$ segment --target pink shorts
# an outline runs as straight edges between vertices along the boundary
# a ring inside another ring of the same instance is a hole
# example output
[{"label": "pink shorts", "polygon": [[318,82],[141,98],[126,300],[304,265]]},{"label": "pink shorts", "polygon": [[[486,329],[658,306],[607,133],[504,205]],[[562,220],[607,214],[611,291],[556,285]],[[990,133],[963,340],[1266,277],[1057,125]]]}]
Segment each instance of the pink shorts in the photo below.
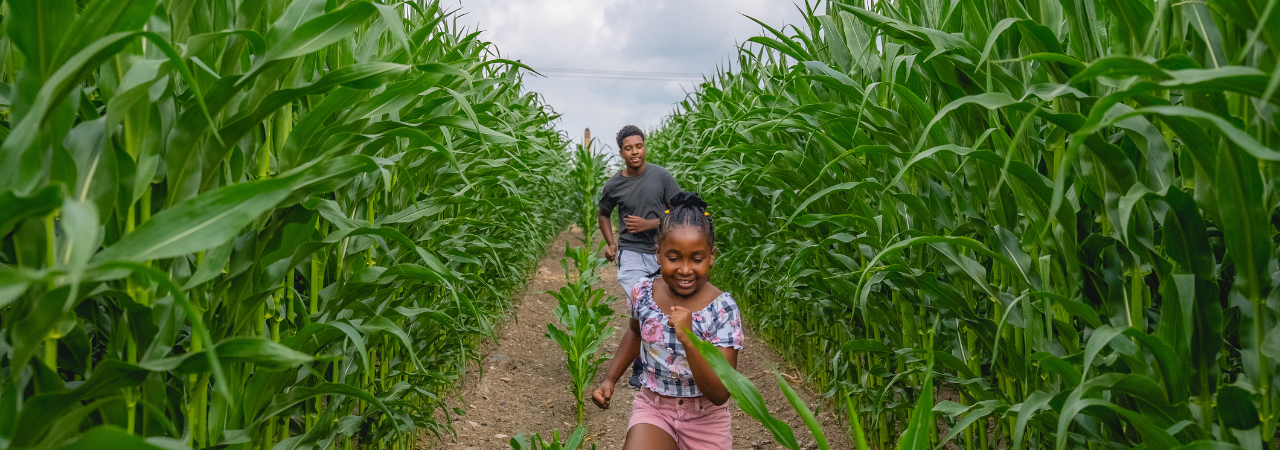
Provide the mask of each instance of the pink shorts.
[{"label": "pink shorts", "polygon": [[727,404],[716,406],[704,397],[683,398],[662,396],[644,387],[635,396],[628,429],[638,424],[650,424],[662,429],[672,436],[681,450],[727,450],[732,448],[731,417]]}]

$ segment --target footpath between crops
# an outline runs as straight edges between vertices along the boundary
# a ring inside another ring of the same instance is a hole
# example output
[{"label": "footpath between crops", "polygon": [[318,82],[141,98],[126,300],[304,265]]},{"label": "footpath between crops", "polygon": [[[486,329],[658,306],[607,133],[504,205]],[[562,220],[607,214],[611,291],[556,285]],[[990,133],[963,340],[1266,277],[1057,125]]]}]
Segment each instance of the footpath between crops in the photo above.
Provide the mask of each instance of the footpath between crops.
[{"label": "footpath between crops", "polygon": [[[570,390],[571,381],[564,365],[564,354],[556,344],[545,336],[546,325],[555,321],[551,312],[557,301],[544,292],[557,289],[565,284],[565,275],[560,263],[567,245],[581,245],[581,233],[576,227],[562,233],[548,248],[526,289],[516,303],[516,315],[497,328],[498,342],[487,342],[482,346],[483,372],[473,364],[458,390],[448,400],[451,407],[461,408],[467,415],[453,417],[452,425],[457,434],[440,440],[429,434],[421,438],[419,447],[426,449],[509,449],[509,437],[519,434],[541,433],[548,441],[552,430],[561,430],[562,437],[575,428],[575,403]],[[775,366],[794,384],[800,384],[795,371],[784,364],[778,354],[754,338],[747,329],[747,343],[739,359],[739,370],[757,384],[774,415],[788,422],[804,444],[812,444],[813,440],[795,412],[790,408],[774,380],[773,371]],[[622,448],[634,390],[625,386],[625,377],[615,394],[611,409],[603,411],[588,403],[586,417],[588,432],[584,448],[595,442],[600,450]],[[734,449],[773,449],[782,447],[775,444],[769,432],[733,405]],[[621,327],[625,326],[625,304],[616,280],[616,266],[610,265],[601,275],[601,285],[617,298],[612,305],[619,315],[614,324],[618,329],[603,347],[611,356],[621,337]],[[832,417],[829,405],[822,405],[823,410],[817,417],[823,424],[831,448],[846,448],[843,429]],[[819,396],[802,389],[801,396],[814,407]]]}]

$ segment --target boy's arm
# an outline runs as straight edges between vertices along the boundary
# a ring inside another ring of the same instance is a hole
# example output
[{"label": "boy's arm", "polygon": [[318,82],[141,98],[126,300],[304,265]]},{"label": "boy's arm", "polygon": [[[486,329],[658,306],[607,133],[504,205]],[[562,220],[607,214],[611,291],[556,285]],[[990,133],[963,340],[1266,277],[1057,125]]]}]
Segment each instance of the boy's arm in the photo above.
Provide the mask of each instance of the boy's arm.
[{"label": "boy's arm", "polygon": [[618,248],[617,240],[614,235],[610,221],[610,217],[614,209],[617,205],[617,199],[612,195],[610,183],[606,183],[602,188],[601,197],[599,202],[598,217],[598,224],[601,234],[606,242],[605,257],[609,262],[615,262],[617,258]]},{"label": "boy's arm", "polygon": [[650,219],[645,219],[638,216],[630,215],[624,219],[627,232],[636,234],[653,229],[657,229],[660,225],[660,218]]},{"label": "boy's arm", "polygon": [[607,244],[605,250],[605,258],[611,262],[615,261],[618,251],[618,246],[617,241],[613,233],[609,215],[602,209],[598,216],[598,222],[601,233]]}]

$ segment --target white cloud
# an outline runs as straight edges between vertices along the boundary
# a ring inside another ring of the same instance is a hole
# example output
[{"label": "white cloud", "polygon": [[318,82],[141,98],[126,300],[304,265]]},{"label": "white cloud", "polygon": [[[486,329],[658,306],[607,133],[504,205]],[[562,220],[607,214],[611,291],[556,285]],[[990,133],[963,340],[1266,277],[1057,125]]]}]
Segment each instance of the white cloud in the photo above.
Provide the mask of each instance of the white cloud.
[{"label": "white cloud", "polygon": [[[800,22],[800,13],[790,0],[444,0],[445,7],[462,7],[458,24],[484,31],[481,38],[493,42],[504,57],[521,61],[535,68],[585,69],[642,72],[708,73],[725,64],[736,54],[736,45],[763,31],[744,13],[776,28]],[[696,82],[570,78],[526,76],[526,87],[543,95],[550,106],[563,115],[558,127],[580,142],[583,128],[591,127],[595,136],[613,148],[612,135],[626,123],[649,129],[654,128],[694,86]]]}]

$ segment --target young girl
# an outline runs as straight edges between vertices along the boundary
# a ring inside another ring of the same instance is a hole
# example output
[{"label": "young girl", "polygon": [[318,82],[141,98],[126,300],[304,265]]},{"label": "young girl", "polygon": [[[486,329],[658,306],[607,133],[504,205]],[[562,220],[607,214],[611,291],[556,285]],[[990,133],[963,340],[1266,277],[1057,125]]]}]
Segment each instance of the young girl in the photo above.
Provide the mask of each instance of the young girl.
[{"label": "young girl", "polygon": [[603,380],[593,394],[593,401],[602,409],[608,408],[617,380],[638,355],[644,368],[641,377],[642,388],[635,396],[624,450],[649,449],[691,450],[732,448],[729,411],[726,404],[730,394],[705,359],[688,349],[693,345],[684,330],[692,330],[697,337],[716,346],[735,368],[743,337],[738,307],[731,296],[707,282],[715,253],[714,228],[705,203],[695,194],[684,192],[672,198],[672,206],[661,219],[657,239],[658,273],[634,286],[628,298],[630,323]]}]

